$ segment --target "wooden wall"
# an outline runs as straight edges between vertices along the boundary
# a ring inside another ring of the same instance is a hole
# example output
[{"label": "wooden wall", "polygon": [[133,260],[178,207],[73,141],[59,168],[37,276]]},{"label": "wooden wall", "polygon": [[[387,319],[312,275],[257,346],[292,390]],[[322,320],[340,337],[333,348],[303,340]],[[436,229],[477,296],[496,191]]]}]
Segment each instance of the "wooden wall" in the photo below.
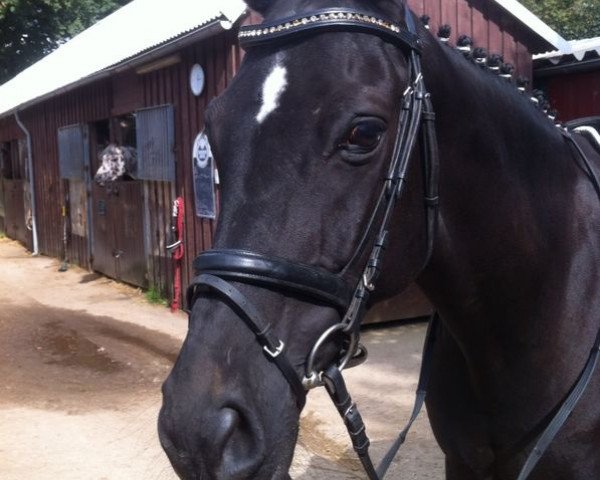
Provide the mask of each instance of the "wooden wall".
[{"label": "wooden wall", "polygon": [[[240,59],[240,51],[236,45],[236,32],[228,32],[213,37],[181,52],[181,62],[174,66],[139,76],[141,96],[139,107],[147,107],[166,104],[174,104],[175,112],[176,173],[177,180],[174,187],[167,182],[149,182],[149,197],[151,214],[150,237],[151,264],[150,273],[150,284],[156,287],[170,298],[172,281],[172,261],[165,251],[166,237],[171,221],[171,204],[174,199],[173,194],[183,197],[185,202],[185,235],[184,239],[185,251],[182,274],[184,291],[194,274],[191,266],[193,260],[198,253],[211,247],[215,224],[212,220],[199,218],[195,216],[192,165],[192,149],[195,138],[204,128],[204,112],[211,99],[223,92],[237,71]],[[197,63],[203,67],[206,77],[204,93],[197,97],[190,92],[189,77],[191,67]]]},{"label": "wooden wall", "polygon": [[[171,218],[171,203],[177,195],[185,199],[185,258],[183,270],[184,289],[193,276],[191,265],[195,255],[211,246],[215,222],[195,217],[192,177],[192,148],[195,137],[204,127],[204,111],[211,99],[220,94],[233,78],[241,59],[235,32],[231,31],[215,36],[179,52],[181,60],[178,64],[149,73],[138,75],[132,70],[46,101],[24,111],[20,116],[32,134],[37,206],[38,232],[40,251],[47,256],[61,257],[63,253],[63,223],[61,211],[68,185],[59,177],[57,132],[60,127],[80,123],[86,124],[131,112],[142,108],[170,104],[175,107],[176,181],[174,185],[169,182],[147,182],[150,220],[148,284],[170,298],[173,272],[171,259],[165,249]],[[86,239],[70,237],[68,255],[70,261],[84,267],[90,266]],[[198,98],[192,95],[189,86],[189,70],[196,63],[202,65],[206,75],[206,89]],[[23,138],[24,134],[11,116],[0,119],[0,142]]]},{"label": "wooden wall", "polygon": [[[192,163],[192,148],[195,137],[204,128],[204,112],[211,99],[223,92],[235,74],[244,54],[236,45],[236,31],[232,30],[213,37],[178,52],[181,61],[172,66],[143,74],[130,70],[43,102],[24,111],[22,117],[33,136],[33,151],[36,191],[39,244],[42,254],[61,258],[63,245],[63,230],[61,212],[67,186],[59,177],[57,132],[60,127],[78,123],[89,123],[132,112],[138,109],[167,104],[174,105],[175,118],[176,180],[174,184],[167,182],[146,182],[149,209],[148,266],[148,284],[170,298],[172,291],[173,262],[165,249],[171,218],[171,204],[176,196],[182,196],[186,202],[183,273],[183,292],[193,277],[192,261],[198,253],[211,247],[215,221],[196,218],[194,210]],[[434,35],[441,24],[448,23],[453,27],[452,42],[462,33],[472,35],[476,45],[505,55],[505,60],[514,63],[521,73],[529,76],[531,71],[531,56],[526,46],[527,38],[523,30],[489,2],[481,0],[413,0],[409,3],[418,15],[425,13],[431,16],[431,28]],[[71,238],[68,254],[70,261],[89,268],[90,253],[84,238]],[[189,70],[196,63],[202,65],[206,75],[206,90],[198,97],[193,96],[189,87]],[[0,120],[0,142],[24,137],[11,116]],[[255,22],[259,20],[253,13],[245,22]]]},{"label": "wooden wall", "polygon": [[[50,256],[63,257],[63,227],[62,210],[68,185],[59,177],[58,166],[58,147],[57,132],[60,127],[80,123],[86,123],[108,117],[110,93],[107,82],[99,82],[91,86],[83,87],[67,95],[63,95],[39,104],[21,113],[21,119],[31,135],[37,211],[37,227],[40,253]],[[69,243],[67,255],[72,262],[85,267],[89,266],[89,257],[86,238],[73,237]],[[0,141],[6,141],[12,138],[25,138],[24,134],[18,127],[13,116],[0,120]]]},{"label": "wooden wall", "polygon": [[527,46],[532,42],[531,34],[524,29],[514,18],[502,10],[496,5],[486,0],[409,0],[408,4],[415,13],[420,16],[426,13],[430,18],[430,31],[436,36],[440,26],[446,24],[452,27],[451,43],[455,44],[459,36],[463,34],[468,35],[472,38],[475,46],[486,48],[490,54],[498,53],[503,55],[505,61],[513,64],[519,74],[531,79],[532,73],[532,56]]},{"label": "wooden wall", "polygon": [[600,67],[594,71],[583,72],[579,73],[569,73],[541,79],[540,83],[546,91],[551,104],[557,110],[560,121],[566,121],[583,117],[596,116],[600,116]]}]

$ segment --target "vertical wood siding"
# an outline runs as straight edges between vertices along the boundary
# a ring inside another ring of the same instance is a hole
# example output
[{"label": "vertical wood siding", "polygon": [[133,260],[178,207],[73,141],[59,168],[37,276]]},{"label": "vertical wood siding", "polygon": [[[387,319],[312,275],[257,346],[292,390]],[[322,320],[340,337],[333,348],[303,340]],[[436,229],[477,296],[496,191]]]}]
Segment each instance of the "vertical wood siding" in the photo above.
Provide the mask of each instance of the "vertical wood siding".
[{"label": "vertical wood siding", "polygon": [[[60,127],[77,123],[85,123],[109,116],[109,92],[106,83],[99,82],[91,86],[81,88],[67,95],[60,96],[25,110],[21,115],[23,122],[31,134],[32,141],[33,166],[35,181],[35,192],[37,203],[37,218],[38,236],[40,252],[48,256],[63,257],[63,222],[61,211],[67,189],[67,182],[60,179],[59,171],[57,134]],[[87,240],[73,235],[68,247],[67,256],[70,261],[85,267],[89,266],[89,255],[87,245]],[[25,138],[11,116],[1,120],[0,127],[0,141],[11,138]]]},{"label": "vertical wood siding", "polygon": [[[178,52],[182,61],[169,67],[139,75],[132,71],[116,74],[111,78],[70,92],[27,109],[21,116],[32,134],[40,248],[43,254],[58,257],[62,255],[62,226],[61,209],[67,185],[59,178],[57,132],[60,127],[80,123],[89,123],[132,112],[141,108],[170,104],[174,106],[176,182],[145,182],[148,210],[147,221],[148,285],[155,288],[168,298],[172,295],[173,263],[165,248],[171,223],[171,203],[177,195],[185,199],[184,260],[182,264],[182,293],[193,277],[192,261],[197,254],[211,247],[215,228],[215,221],[195,217],[192,165],[192,148],[195,137],[204,127],[204,113],[210,101],[228,87],[238,68],[244,53],[236,46],[236,31],[232,30],[210,38]],[[522,74],[530,74],[531,56],[525,46],[527,38],[520,36],[519,28],[500,12],[489,8],[489,3],[482,0],[413,0],[409,3],[418,15],[425,13],[431,16],[431,29],[434,35],[441,24],[448,23],[453,28],[452,43],[462,33],[473,36],[476,45],[505,55],[505,60],[514,63]],[[87,268],[90,254],[85,239],[71,239],[67,256],[71,261]],[[206,75],[205,90],[198,98],[190,92],[189,72],[196,62],[202,66]],[[12,118],[0,119],[0,141],[24,137]],[[253,13],[245,22],[255,22],[259,20]]]},{"label": "vertical wood siding", "polygon": [[[80,123],[86,123],[109,117],[110,110],[109,91],[107,82],[99,82],[93,85],[81,88],[67,95],[60,96],[25,111],[23,115],[24,123],[31,132],[35,181],[35,192],[37,203],[37,220],[39,243],[41,253],[55,257],[63,257],[63,222],[61,211],[67,189],[67,181],[60,179],[58,164],[58,129],[64,126]],[[85,267],[89,266],[89,255],[86,238],[72,235],[68,244],[67,257],[71,262]]]},{"label": "vertical wood siding", "polygon": [[527,35],[511,16],[489,2],[485,0],[409,0],[409,6],[419,16],[425,14],[430,17],[430,32],[436,36],[440,25],[448,24],[453,28],[450,41],[453,45],[461,34],[465,34],[472,37],[475,47],[482,47],[487,49],[489,53],[503,54],[505,62],[514,64],[518,74],[531,78],[532,68],[531,54],[525,46]]},{"label": "vertical wood siding", "polygon": [[[192,163],[192,150],[195,137],[204,127],[204,111],[212,99],[222,93],[236,73],[241,56],[236,43],[236,33],[232,31],[212,37],[201,43],[180,52],[181,62],[171,67],[139,76],[139,80],[143,94],[140,108],[168,104],[173,105],[175,114],[175,133],[176,181],[174,185],[168,182],[148,182],[148,199],[150,207],[149,283],[170,299],[172,295],[173,263],[165,248],[171,223],[171,205],[177,195],[185,199],[185,225],[184,236],[185,256],[182,265],[183,292],[193,277],[192,261],[198,253],[211,247],[215,224],[212,220],[198,218],[195,214]],[[204,92],[198,98],[192,94],[189,85],[190,68],[197,63],[203,67],[206,79]]]},{"label": "vertical wood siding", "polygon": [[546,88],[550,102],[558,111],[560,121],[566,121],[582,117],[595,116],[600,115],[600,69],[598,70],[584,73],[566,74],[544,79],[543,83]]}]

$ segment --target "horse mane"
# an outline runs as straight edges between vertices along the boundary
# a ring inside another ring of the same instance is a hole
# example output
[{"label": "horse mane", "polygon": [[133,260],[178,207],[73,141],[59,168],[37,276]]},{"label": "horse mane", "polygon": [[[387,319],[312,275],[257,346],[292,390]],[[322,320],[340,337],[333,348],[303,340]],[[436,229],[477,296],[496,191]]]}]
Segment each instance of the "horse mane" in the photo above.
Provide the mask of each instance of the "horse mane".
[{"label": "horse mane", "polygon": [[[562,124],[556,121],[558,113],[551,105],[543,91],[536,89],[528,91],[529,79],[522,76],[514,76],[515,69],[514,65],[504,62],[503,55],[496,53],[488,53],[485,48],[475,46],[473,40],[470,36],[463,34],[458,37],[456,47],[450,44],[451,27],[446,24],[440,26],[437,35],[438,40],[450,53],[449,58],[460,63],[460,66],[470,66],[469,71],[483,81],[488,82],[500,92],[509,92],[509,98],[540,114],[538,123],[542,126],[552,125],[556,128],[563,128]],[[425,27],[429,30],[429,18],[426,14],[420,18]]]}]

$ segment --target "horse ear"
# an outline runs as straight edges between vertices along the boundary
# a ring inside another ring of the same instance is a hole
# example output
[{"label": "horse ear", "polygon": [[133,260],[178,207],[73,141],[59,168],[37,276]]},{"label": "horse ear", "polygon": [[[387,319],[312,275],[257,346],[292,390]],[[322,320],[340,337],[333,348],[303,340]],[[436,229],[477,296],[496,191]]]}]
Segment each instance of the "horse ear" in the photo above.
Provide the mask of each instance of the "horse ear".
[{"label": "horse ear", "polygon": [[374,6],[378,10],[388,18],[392,20],[399,21],[404,18],[402,8],[409,8],[407,4],[404,0],[371,0],[369,3]]},{"label": "horse ear", "polygon": [[269,7],[274,3],[274,0],[245,0],[246,4],[253,10],[264,16]]}]

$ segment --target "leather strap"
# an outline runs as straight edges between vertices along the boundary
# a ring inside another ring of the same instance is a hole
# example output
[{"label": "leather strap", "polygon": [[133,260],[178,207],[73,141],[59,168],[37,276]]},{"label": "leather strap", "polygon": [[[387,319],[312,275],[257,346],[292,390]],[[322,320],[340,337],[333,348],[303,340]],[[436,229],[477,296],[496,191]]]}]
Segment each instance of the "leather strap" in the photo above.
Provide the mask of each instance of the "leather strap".
[{"label": "leather strap", "polygon": [[437,334],[440,320],[439,316],[436,312],[431,315],[429,322],[424,344],[420,371],[415,400],[411,416],[405,426],[399,434],[396,440],[382,459],[377,469],[377,473],[380,479],[384,477],[399,449],[404,442],[409,431],[424,405],[431,372],[433,353],[433,348],[437,338]]},{"label": "leather strap", "polygon": [[335,366],[330,366],[323,374],[324,385],[331,399],[344,422],[354,448],[370,480],[378,480],[378,476],[376,472],[368,452],[370,441],[366,433],[366,427],[357,406],[352,400],[340,370]]},{"label": "leather strap", "polygon": [[240,45],[245,49],[278,42],[288,42],[294,38],[325,32],[337,31],[354,32],[360,32],[378,36],[404,49],[421,51],[421,43],[416,33],[405,29],[391,21],[368,13],[345,8],[330,8],[311,11],[300,16],[288,17],[272,22],[264,22],[259,25],[248,25],[240,28],[239,37]]},{"label": "leather strap", "polygon": [[569,394],[562,404],[560,408],[538,439],[535,445],[524,464],[518,476],[517,480],[526,480],[550,445],[576,406],[587,387],[597,366],[600,353],[600,330],[599,330],[585,366],[576,383],[572,388]]},{"label": "leather strap", "polygon": [[213,275],[207,274],[201,274],[193,279],[188,290],[188,304],[192,305],[199,290],[206,287],[220,294],[245,323],[255,336],[268,359],[278,367],[294,392],[299,410],[303,409],[306,399],[306,392],[298,375],[285,353],[285,344],[272,333],[270,324],[263,325],[257,310],[249,300],[231,284]]},{"label": "leather strap", "polygon": [[354,448],[370,480],[378,480],[383,479],[400,447],[404,442],[409,431],[420,412],[424,403],[431,370],[433,349],[439,324],[439,316],[435,312],[430,318],[424,345],[423,355],[415,401],[411,417],[383,458],[379,466],[375,469],[369,453],[370,441],[367,434],[365,425],[357,406],[352,400],[340,371],[336,366],[332,366],[323,373],[324,385],[337,410],[343,420]]},{"label": "leather strap", "polygon": [[422,131],[422,147],[425,188],[425,203],[427,215],[426,221],[427,237],[427,252],[424,262],[423,269],[428,264],[432,254],[434,245],[434,240],[437,234],[437,224],[439,204],[439,161],[437,137],[435,127],[435,115],[429,94],[425,96],[424,103],[424,109],[422,113],[422,120],[423,124]]},{"label": "leather strap", "polygon": [[[559,409],[542,433],[527,458],[519,474],[517,480],[526,480],[550,445],[576,406],[587,387],[597,366],[600,353],[600,327],[597,332],[596,338],[585,365],[577,381],[573,386],[569,394],[562,403]],[[574,139],[569,131],[564,132],[565,138],[571,142],[582,161],[598,197],[600,200],[600,181],[589,160],[579,145]]]},{"label": "leather strap", "polygon": [[268,256],[246,251],[222,249],[223,250],[211,250],[201,253],[194,261],[194,268],[197,273],[207,273],[232,280],[291,291],[298,294],[309,297],[340,309],[345,310],[350,302],[353,291],[340,276],[312,266],[273,256]]}]

